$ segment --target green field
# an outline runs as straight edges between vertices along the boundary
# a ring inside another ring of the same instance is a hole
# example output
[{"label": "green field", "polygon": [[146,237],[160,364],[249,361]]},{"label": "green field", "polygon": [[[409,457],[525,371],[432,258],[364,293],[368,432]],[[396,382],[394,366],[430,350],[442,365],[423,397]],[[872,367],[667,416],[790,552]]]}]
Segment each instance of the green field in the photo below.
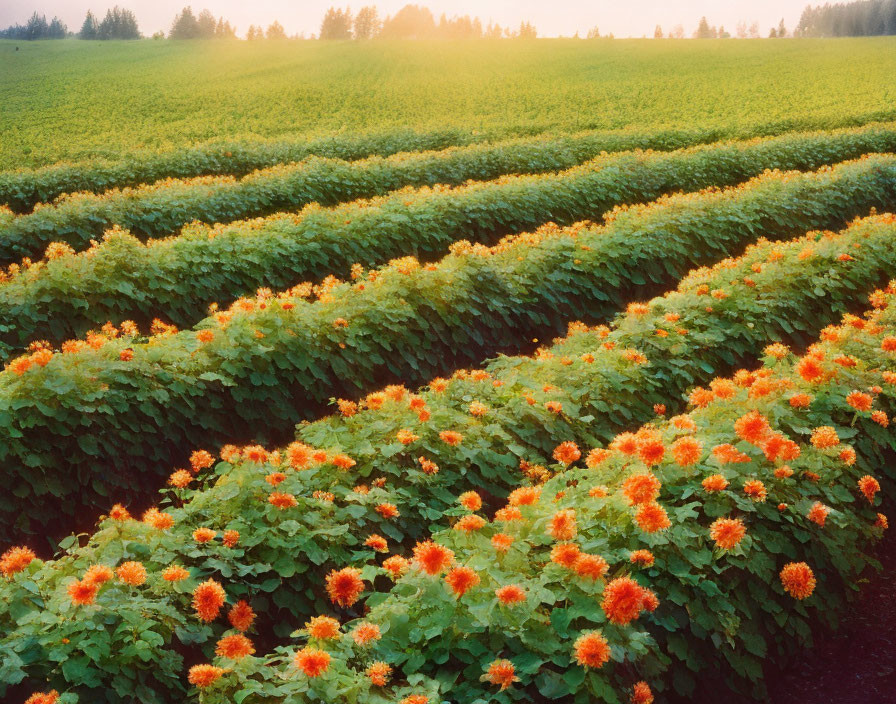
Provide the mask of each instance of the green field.
[{"label": "green field", "polygon": [[63,41],[24,43],[0,42],[0,169],[39,165],[94,156],[114,157],[140,150],[170,149],[198,142],[253,136],[265,138],[384,131],[397,128],[428,130],[460,127],[502,135],[527,132],[674,127],[714,127],[732,131],[781,122],[815,128],[896,117],[896,42],[892,38],[847,40],[741,41],[540,40],[536,42],[340,43],[300,42],[98,42]]},{"label": "green field", "polygon": [[[896,42],[895,38],[847,40],[335,42],[262,41],[0,42],[0,577],[0,700],[30,704],[585,704],[717,704],[718,700],[819,704],[820,670],[891,692],[891,668],[871,629],[845,628],[869,676],[858,676],[839,648],[808,650],[849,614],[893,632],[896,616],[867,585],[881,555],[896,475]],[[801,696],[780,696],[788,678]]]}]

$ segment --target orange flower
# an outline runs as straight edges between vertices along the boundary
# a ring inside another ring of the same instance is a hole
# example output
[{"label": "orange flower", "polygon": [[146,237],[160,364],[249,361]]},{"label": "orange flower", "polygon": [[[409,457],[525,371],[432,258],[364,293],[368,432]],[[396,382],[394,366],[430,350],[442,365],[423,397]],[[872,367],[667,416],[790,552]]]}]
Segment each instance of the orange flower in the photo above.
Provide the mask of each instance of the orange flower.
[{"label": "orange flower", "polygon": [[399,555],[395,555],[388,558],[382,563],[382,567],[390,573],[393,579],[396,579],[408,569],[409,564],[407,560]]},{"label": "orange flower", "polygon": [[499,552],[506,552],[514,541],[513,537],[504,533],[497,533],[492,537],[491,542],[494,548]]},{"label": "orange flower", "polygon": [[655,502],[651,502],[639,505],[635,515],[635,519],[642,531],[648,533],[654,533],[666,529],[672,525],[664,508]]},{"label": "orange flower", "polygon": [[744,483],[744,493],[754,501],[758,503],[764,502],[767,497],[767,491],[763,483],[759,480],[749,480]]},{"label": "orange flower", "polygon": [[501,692],[520,680],[515,675],[515,668],[511,661],[504,659],[500,659],[494,661],[490,664],[485,678],[492,684],[500,686]]},{"label": "orange flower", "polygon": [[821,502],[815,502],[807,515],[807,518],[821,527],[824,527],[830,509],[822,504]]},{"label": "orange flower", "polygon": [[115,504],[112,508],[109,513],[109,517],[114,520],[123,521],[130,520],[131,516],[125,507],[120,504]]},{"label": "orange flower", "polygon": [[447,430],[439,433],[439,437],[447,444],[451,446],[456,446],[462,443],[463,437],[461,433],[455,431]]},{"label": "orange flower", "polygon": [[414,560],[422,571],[431,576],[438,575],[450,566],[454,560],[454,552],[451,550],[429,540],[422,542],[418,542],[413,551]]},{"label": "orange flower", "polygon": [[456,530],[469,533],[474,532],[481,529],[486,523],[485,519],[480,516],[472,514],[468,514],[460,518],[453,527]]},{"label": "orange flower", "polygon": [[333,465],[342,470],[345,471],[356,465],[356,461],[347,455],[343,454],[336,454],[331,461]]},{"label": "orange flower", "polygon": [[340,628],[340,624],[336,619],[325,616],[317,616],[312,618],[305,624],[309,637],[322,640],[333,639],[338,637]]},{"label": "orange flower", "polygon": [[118,567],[116,574],[121,582],[133,586],[138,586],[142,584],[146,581],[147,575],[146,569],[140,562],[132,561],[128,561]]},{"label": "orange flower", "polygon": [[182,581],[190,576],[189,571],[182,567],[177,565],[173,565],[166,568],[162,573],[162,577],[165,581],[174,582]]},{"label": "orange flower", "polygon": [[214,331],[209,329],[204,329],[197,331],[196,336],[197,341],[203,344],[211,342],[214,338]]},{"label": "orange flower", "polygon": [[268,503],[281,510],[283,510],[297,506],[298,503],[295,496],[289,493],[273,492],[268,496]]},{"label": "orange flower", "polygon": [[857,391],[854,391],[847,395],[846,400],[847,404],[859,411],[870,411],[872,406],[873,400],[869,394]]},{"label": "orange flower", "polygon": [[456,596],[458,598],[462,597],[468,590],[476,586],[480,583],[480,579],[477,573],[469,567],[461,566],[450,570],[444,579]]},{"label": "orange flower", "polygon": [[782,465],[784,466],[779,467],[774,470],[774,476],[777,478],[788,478],[792,476],[793,472],[792,468],[787,465]]},{"label": "orange flower", "polygon": [[724,550],[730,550],[737,546],[746,534],[746,527],[741,519],[734,519],[718,518],[710,525],[710,536],[716,543],[718,547]]},{"label": "orange flower", "polygon": [[574,654],[578,664],[587,668],[600,668],[610,660],[610,648],[608,642],[602,635],[600,631],[591,631],[591,632],[583,634],[575,641],[574,648]]},{"label": "orange flower", "polygon": [[331,658],[328,653],[319,649],[306,647],[296,653],[294,660],[296,666],[304,672],[304,674],[310,678],[315,678],[320,676],[328,670]]},{"label": "orange flower", "polygon": [[112,579],[113,577],[113,571],[106,565],[97,564],[92,566],[87,570],[83,579],[86,583],[90,583],[100,585]]},{"label": "orange flower", "polygon": [[753,410],[738,419],[735,423],[735,432],[741,439],[752,444],[757,445],[761,443],[771,431],[770,427],[767,419],[756,411]]},{"label": "orange flower", "polygon": [[337,399],[337,405],[340,413],[345,417],[353,417],[357,412],[358,407],[356,403],[349,400]]},{"label": "orange flower", "polygon": [[227,618],[230,624],[236,629],[242,632],[247,631],[251,626],[254,620],[255,616],[254,612],[250,605],[244,600],[240,600],[229,610]]},{"label": "orange flower", "polygon": [[384,519],[390,519],[398,517],[400,514],[396,506],[391,503],[384,502],[379,504],[375,507],[375,511],[381,515]]},{"label": "orange flower", "polygon": [[631,563],[646,566],[651,566],[654,564],[655,560],[653,553],[645,549],[640,549],[632,552],[629,557]]},{"label": "orange flower", "polygon": [[579,555],[572,567],[578,576],[595,580],[601,578],[605,575],[609,568],[607,561],[602,557],[597,555],[583,554]]},{"label": "orange flower", "polygon": [[636,505],[644,503],[652,502],[659,496],[661,484],[658,478],[653,473],[632,474],[623,482],[622,491],[628,500],[630,505]]},{"label": "orange flower", "polygon": [[609,495],[609,491],[607,487],[602,485],[592,487],[589,491],[589,497],[594,498],[605,498]]},{"label": "orange flower", "polygon": [[193,531],[193,538],[198,543],[208,543],[216,537],[216,531],[205,527],[200,527]]},{"label": "orange flower", "polygon": [[564,567],[571,569],[575,564],[581,553],[580,549],[575,543],[558,543],[552,548],[551,555],[551,561]]},{"label": "orange flower", "polygon": [[513,605],[521,603],[526,600],[526,593],[520,586],[511,584],[496,589],[495,594],[502,605]]},{"label": "orange flower", "polygon": [[655,439],[649,439],[641,443],[638,450],[638,456],[645,465],[652,466],[660,463],[665,455],[665,448],[661,440]]},{"label": "orange flower", "polygon": [[653,704],[654,698],[651,690],[648,684],[644,681],[640,681],[634,685],[631,698],[631,704]]},{"label": "orange flower", "polygon": [[847,465],[851,466],[855,463],[857,458],[855,450],[851,447],[847,446],[842,449],[839,454],[838,458]]},{"label": "orange flower", "polygon": [[388,552],[388,545],[386,539],[377,534],[371,534],[365,541],[364,545],[378,552]]},{"label": "orange flower", "polygon": [[30,548],[22,546],[8,549],[0,558],[0,571],[4,576],[9,577],[24,570],[37,556]]},{"label": "orange flower", "polygon": [[529,487],[520,487],[512,491],[508,497],[508,504],[512,506],[533,505],[540,499],[541,491],[540,487]]},{"label": "orange flower", "polygon": [[429,704],[429,698],[424,695],[411,695],[406,697],[399,702],[399,704]]},{"label": "orange flower", "polygon": [[577,532],[576,515],[574,510],[570,509],[567,509],[556,512],[551,518],[546,532],[556,540],[565,541],[571,540],[576,536]]},{"label": "orange flower", "polygon": [[872,412],[871,417],[872,420],[880,425],[885,428],[889,426],[889,419],[886,413],[880,410]]},{"label": "orange flower", "polygon": [[712,451],[713,456],[722,464],[737,463],[743,463],[750,462],[752,458],[738,450],[731,444],[722,444],[714,447]]},{"label": "orange flower", "polygon": [[234,660],[240,660],[247,656],[254,654],[255,649],[251,641],[243,635],[238,634],[223,637],[217,643],[215,652],[217,656]]},{"label": "orange flower", "polygon": [[804,356],[797,364],[795,368],[798,374],[806,381],[811,383],[820,381],[824,376],[824,370],[817,360],[809,356]]},{"label": "orange flower", "polygon": [[169,476],[168,485],[178,488],[186,488],[192,480],[192,475],[186,470],[181,469],[174,472]]},{"label": "orange flower", "polygon": [[193,592],[193,596],[192,605],[199,619],[206,622],[211,622],[217,617],[226,600],[226,594],[222,586],[216,581],[210,579],[197,586]]},{"label": "orange flower", "polygon": [[881,513],[877,513],[876,520],[874,526],[882,530],[887,530],[889,526],[887,516]]},{"label": "orange flower", "polygon": [[705,491],[712,493],[723,491],[728,486],[728,482],[722,474],[716,474],[705,478],[702,482],[702,485]]},{"label": "orange flower", "polygon": [[326,590],[332,602],[342,607],[350,607],[357,601],[364,589],[364,585],[360,575],[360,569],[347,567],[340,570],[332,570],[326,578]]},{"label": "orange flower", "polygon": [[473,401],[469,406],[469,410],[470,414],[476,417],[481,417],[487,414],[488,410],[488,407],[482,403],[477,401]]},{"label": "orange flower", "polygon": [[428,475],[433,475],[439,472],[439,468],[436,463],[421,456],[417,460],[420,465],[423,472]]},{"label": "orange flower", "polygon": [[589,452],[586,458],[585,463],[588,468],[594,469],[604,462],[612,454],[608,449],[596,448]]},{"label": "orange flower", "polygon": [[300,470],[307,468],[311,464],[313,451],[310,447],[302,443],[294,442],[286,447],[286,454],[290,465],[293,469]]},{"label": "orange flower", "polygon": [[780,580],[785,590],[793,597],[797,599],[802,600],[810,596],[814,591],[816,584],[816,580],[810,567],[804,562],[797,563],[789,563],[784,566],[780,572]]},{"label": "orange flower", "polygon": [[701,443],[692,437],[681,437],[674,442],[671,447],[671,451],[676,463],[682,467],[687,467],[697,463],[700,459],[703,449]]},{"label": "orange flower", "polygon": [[58,700],[59,696],[58,692],[54,689],[46,693],[33,693],[23,704],[56,704]]},{"label": "orange flower", "polygon": [[360,646],[365,646],[371,642],[381,639],[381,633],[378,625],[370,623],[362,623],[356,627],[352,634],[353,641]]},{"label": "orange flower", "polygon": [[170,528],[174,525],[174,520],[172,515],[165,512],[161,512],[155,508],[150,508],[142,515],[142,521],[158,530],[166,530]]},{"label": "orange flower", "polygon": [[580,459],[581,452],[575,442],[567,441],[557,446],[553,451],[552,456],[554,460],[561,464],[568,465]]},{"label": "orange flower", "polygon": [[94,603],[98,590],[98,585],[92,582],[85,580],[80,581],[76,580],[68,585],[67,590],[69,596],[73,604],[78,605],[90,605]]},{"label": "orange flower", "polygon": [[482,508],[482,500],[479,494],[474,491],[467,491],[460,495],[458,500],[461,505],[471,511],[477,511]]},{"label": "orange flower", "polygon": [[896,337],[892,336],[888,336],[882,339],[881,348],[883,351],[892,352],[896,351]]},{"label": "orange flower", "polygon": [[616,624],[625,625],[638,617],[644,608],[644,602],[647,591],[630,577],[620,577],[609,582],[604,589],[601,605],[609,621]]},{"label": "orange flower", "polygon": [[824,449],[836,446],[839,442],[839,438],[834,428],[830,426],[822,426],[815,429],[811,436],[811,442],[814,447],[818,449]]},{"label": "orange flower", "polygon": [[219,667],[208,664],[199,664],[191,667],[188,673],[188,679],[189,683],[201,688],[207,687],[213,684],[224,674],[225,670]]},{"label": "orange flower", "polygon": [[371,664],[366,670],[366,674],[374,686],[384,687],[387,685],[393,669],[385,662],[378,661]]},{"label": "orange flower", "polygon": [[225,547],[231,548],[235,547],[238,543],[240,536],[239,532],[231,529],[224,532],[222,536],[222,542]]},{"label": "orange flower", "polygon": [[873,504],[876,493],[880,490],[880,484],[875,478],[869,475],[865,475],[858,480],[858,487],[861,492],[870,503]]},{"label": "orange flower", "polygon": [[802,393],[797,393],[790,397],[789,401],[790,405],[794,408],[804,408],[808,407],[811,403],[812,399],[808,394]]},{"label": "orange flower", "polygon": [[214,457],[208,452],[204,450],[197,450],[192,453],[190,457],[190,464],[194,471],[197,472],[203,469],[211,467],[214,463]]}]

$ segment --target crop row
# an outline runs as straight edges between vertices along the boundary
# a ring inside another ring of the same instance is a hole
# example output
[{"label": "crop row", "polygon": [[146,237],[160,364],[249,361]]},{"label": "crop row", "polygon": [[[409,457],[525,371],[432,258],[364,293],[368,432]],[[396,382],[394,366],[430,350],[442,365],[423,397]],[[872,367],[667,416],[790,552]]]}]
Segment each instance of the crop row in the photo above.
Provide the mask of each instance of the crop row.
[{"label": "crop row", "polygon": [[306,300],[310,287],[240,301],[190,330],[177,333],[161,331],[145,343],[114,330],[65,345],[58,354],[43,347],[12,361],[0,378],[0,456],[12,489],[0,501],[2,534],[69,532],[112,492],[134,497],[156,481],[158,468],[182,463],[191,447],[253,438],[285,439],[296,421],[314,416],[332,396],[352,397],[391,382],[417,383],[502,351],[519,350],[528,338],[555,335],[571,319],[603,321],[636,295],[645,295],[679,278],[690,268],[732,253],[760,236],[778,239],[808,230],[836,226],[875,207],[896,207],[896,158],[876,156],[811,173],[768,174],[734,189],[671,197],[652,205],[620,211],[603,227],[544,228],[538,233],[511,238],[491,249],[459,243],[439,265],[420,266],[416,259],[405,258],[354,283],[321,287],[317,301]]},{"label": "crop row", "polygon": [[[647,702],[653,688],[690,698],[700,681],[702,694],[718,698],[724,682],[761,686],[765,661],[780,662],[812,643],[814,630],[835,625],[864,570],[877,564],[870,549],[889,524],[881,512],[881,481],[895,478],[886,459],[896,448],[893,432],[885,429],[896,407],[896,288],[873,301],[878,308],[867,318],[850,317],[799,360],[786,359],[787,349],[769,348],[767,366],[713,382],[715,391],[693,393],[691,412],[619,435],[606,447],[587,453],[568,440],[557,447],[545,484],[524,482],[489,522],[477,495],[461,495],[452,526],[417,544],[408,560],[387,562],[373,552],[347,569],[316,576],[318,590],[326,587],[337,614],[364,614],[329,632],[318,622],[298,632],[300,644],[281,647],[264,658],[246,657],[243,649],[222,649],[203,685],[203,704],[224,704],[239,692],[244,702],[342,702],[347,683],[361,702],[392,678],[433,701],[487,701],[506,688],[512,700]],[[361,603],[358,592],[388,575],[397,582]],[[397,702],[408,692],[406,687],[394,693],[386,689],[382,700]]]},{"label": "crop row", "polygon": [[[100,192],[116,188],[132,187],[165,179],[217,175],[243,176],[259,169],[297,161],[313,156],[353,161],[375,156],[385,157],[404,152],[427,151],[515,141],[521,145],[543,143],[546,135],[522,130],[511,132],[474,132],[463,129],[444,129],[428,132],[401,130],[369,135],[349,134],[297,141],[223,141],[158,153],[135,154],[124,160],[97,159],[51,165],[38,168],[0,172],[0,204],[5,204],[18,213],[26,212],[39,203],[50,201],[65,193],[82,192]],[[584,139],[608,152],[636,149],[671,150],[728,138],[744,139],[777,135],[800,129],[826,129],[863,123],[845,119],[840,125],[822,124],[797,126],[769,125],[743,130],[708,129],[670,130],[642,133],[630,131],[571,134],[569,141]]]},{"label": "crop row", "polygon": [[[840,235],[813,233],[788,243],[765,242],[751,247],[742,257],[691,273],[675,292],[631,307],[610,329],[573,325],[570,336],[531,358],[501,358],[480,371],[466,371],[430,383],[428,390],[412,395],[400,386],[369,395],[360,406],[340,401],[340,414],[299,428],[298,442],[274,453],[257,446],[221,450],[225,460],[212,471],[213,457],[200,451],[191,459],[193,470],[171,475],[171,505],[133,521],[118,507],[83,548],[66,539],[67,555],[53,562],[34,561],[0,587],[0,624],[6,635],[0,642],[10,684],[28,679],[86,694],[102,689],[111,702],[137,695],[141,702],[167,702],[185,687],[182,652],[166,646],[174,640],[209,651],[223,626],[197,620],[190,602],[199,584],[209,578],[225,584],[228,601],[246,600],[260,617],[254,628],[264,639],[284,635],[327,606],[322,574],[374,555],[370,534],[382,535],[390,549],[424,538],[430,525],[456,513],[455,498],[461,491],[476,490],[492,504],[520,482],[520,469],[537,482],[551,476],[547,463],[607,442],[659,412],[677,412],[680,394],[693,383],[704,383],[758,355],[766,341],[784,339],[801,345],[844,310],[852,308],[893,267],[894,216],[877,216],[854,224]],[[149,572],[148,583],[135,589],[117,580],[103,586],[90,605],[73,605],[71,585],[95,564],[113,569],[136,560]],[[734,385],[716,381],[691,396],[702,404],[736,393]],[[188,570],[182,581],[167,582],[159,573],[176,565]],[[380,569],[371,565],[362,570],[363,579],[373,582]],[[588,489],[596,479],[591,469],[586,477],[576,475]],[[768,353],[783,356],[788,350],[777,344]],[[248,612],[241,605],[230,623]],[[411,671],[424,663],[403,663]]]},{"label": "crop row", "polygon": [[[280,210],[296,210],[312,202],[324,206],[383,194],[404,187],[462,183],[469,180],[490,180],[509,173],[540,173],[570,168],[609,152],[635,148],[645,143],[652,148],[651,140],[638,137],[632,139],[586,134],[580,136],[530,140],[471,146],[440,151],[400,153],[389,157],[376,156],[353,162],[310,155],[298,163],[279,164],[250,174],[240,179],[230,176],[207,176],[184,180],[166,179],[147,185],[109,190],[98,194],[79,192],[66,195],[49,204],[39,204],[33,212],[0,221],[0,261],[40,255],[50,242],[61,241],[81,250],[113,225],[124,226],[142,239],[167,235],[193,221],[213,223],[264,215]],[[683,146],[660,137],[657,141],[658,146]]]},{"label": "crop row", "polygon": [[[95,194],[77,192],[27,214],[0,221],[0,260],[8,263],[21,258],[40,256],[51,242],[63,242],[80,251],[114,225],[120,225],[142,239],[169,234],[192,221],[216,223],[300,208],[312,202],[325,206],[365,197],[382,195],[402,187],[462,183],[470,179],[490,179],[513,172],[543,172],[571,167],[599,156],[607,145],[602,137],[586,136],[501,145],[469,147],[445,152],[399,154],[388,158],[376,157],[356,162],[311,157],[297,164],[280,165],[237,179],[230,177],[200,177],[189,181],[165,180],[150,185]],[[844,139],[861,152],[894,150],[894,129],[886,126],[846,132]],[[599,168],[603,160],[599,158],[584,170]],[[822,158],[811,165],[816,167],[831,160]],[[546,176],[548,184],[556,177]],[[816,135],[816,143],[825,137]]]},{"label": "crop row", "polygon": [[896,150],[896,129],[879,127],[833,133],[799,134],[762,141],[700,147],[669,154],[624,154],[606,158],[557,174],[508,178],[457,188],[399,192],[385,198],[348,204],[331,209],[307,208],[301,213],[223,226],[191,226],[180,236],[142,245],[137,238],[118,231],[80,255],[56,247],[51,260],[34,265],[0,287],[0,350],[6,358],[33,340],[44,339],[55,344],[110,322],[132,320],[145,327],[156,317],[180,327],[195,324],[215,301],[230,301],[262,287],[283,288],[304,280],[319,282],[326,273],[346,277],[354,264],[370,267],[409,253],[428,260],[444,254],[452,242],[464,238],[492,245],[503,234],[528,230],[551,219],[562,224],[598,217],[617,204],[647,201],[671,191],[736,184],[769,168],[810,169],[873,151]]}]

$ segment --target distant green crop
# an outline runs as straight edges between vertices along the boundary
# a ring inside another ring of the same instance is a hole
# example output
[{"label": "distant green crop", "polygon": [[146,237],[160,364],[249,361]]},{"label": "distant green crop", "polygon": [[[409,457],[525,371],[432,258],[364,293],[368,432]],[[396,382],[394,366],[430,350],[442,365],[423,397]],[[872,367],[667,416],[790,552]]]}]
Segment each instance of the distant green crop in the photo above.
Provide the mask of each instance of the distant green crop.
[{"label": "distant green crop", "polygon": [[3,113],[0,135],[0,170],[99,156],[117,157],[138,151],[154,151],[210,141],[383,132],[412,129],[430,131],[458,127],[502,136],[593,129],[717,128],[732,132],[762,125],[825,128],[896,117],[896,44],[892,38],[871,39],[760,41],[606,41],[540,40],[536,42],[381,42],[369,43],[275,42],[139,42],[94,44],[72,41],[22,43],[17,53],[10,42],[0,42],[0,103]]}]

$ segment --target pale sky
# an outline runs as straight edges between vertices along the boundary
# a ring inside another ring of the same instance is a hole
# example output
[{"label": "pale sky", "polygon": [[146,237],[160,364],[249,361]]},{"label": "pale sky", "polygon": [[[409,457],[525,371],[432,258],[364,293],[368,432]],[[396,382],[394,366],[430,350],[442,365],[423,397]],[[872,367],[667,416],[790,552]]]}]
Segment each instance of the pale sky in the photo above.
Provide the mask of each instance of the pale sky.
[{"label": "pale sky", "polygon": [[[504,26],[517,27],[522,20],[533,22],[540,36],[572,36],[577,30],[583,37],[592,26],[598,26],[602,34],[613,33],[618,37],[652,35],[656,24],[660,24],[665,32],[678,23],[683,24],[687,37],[695,29],[700,17],[705,15],[711,24],[724,26],[733,33],[737,21],[759,22],[761,37],[783,17],[788,30],[792,30],[809,0],[429,0],[413,0],[417,3],[429,7],[437,19],[442,14],[479,16],[486,25],[490,19]],[[120,5],[135,12],[141,32],[147,36],[158,30],[168,30],[176,13],[189,2],[195,12],[208,8],[216,17],[222,15],[236,26],[239,35],[244,36],[249,24],[269,25],[275,19],[280,21],[290,35],[304,32],[307,36],[318,31],[322,16],[334,0],[163,0],[118,0]],[[34,10],[46,14],[48,19],[57,14],[73,32],[78,30],[88,9],[101,18],[116,0],[0,0],[0,27],[25,22]],[[392,14],[406,4],[407,0],[363,0],[349,5],[355,10],[365,4],[376,4],[381,16]]]}]

